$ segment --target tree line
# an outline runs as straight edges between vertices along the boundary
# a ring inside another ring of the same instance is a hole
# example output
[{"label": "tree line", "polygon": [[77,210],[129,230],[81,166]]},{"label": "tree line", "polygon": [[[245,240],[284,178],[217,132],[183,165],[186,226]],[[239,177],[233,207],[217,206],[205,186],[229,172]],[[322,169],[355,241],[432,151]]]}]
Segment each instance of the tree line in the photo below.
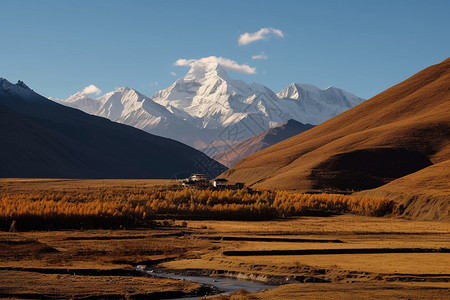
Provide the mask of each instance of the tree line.
[{"label": "tree line", "polygon": [[67,191],[48,191],[40,193],[30,192],[14,193],[0,192],[0,226],[1,230],[7,230],[14,220],[18,229],[27,230],[77,228],[112,228],[136,226],[149,227],[156,225],[155,220],[162,219],[188,219],[229,220],[266,220],[303,215],[312,215],[334,213],[350,213],[373,216],[382,216],[393,212],[395,204],[391,201],[382,197],[370,197],[335,194],[318,194],[298,193],[290,191],[264,189],[253,191],[247,189],[235,190],[215,190],[146,188],[144,189],[128,187],[115,189],[90,189]]}]

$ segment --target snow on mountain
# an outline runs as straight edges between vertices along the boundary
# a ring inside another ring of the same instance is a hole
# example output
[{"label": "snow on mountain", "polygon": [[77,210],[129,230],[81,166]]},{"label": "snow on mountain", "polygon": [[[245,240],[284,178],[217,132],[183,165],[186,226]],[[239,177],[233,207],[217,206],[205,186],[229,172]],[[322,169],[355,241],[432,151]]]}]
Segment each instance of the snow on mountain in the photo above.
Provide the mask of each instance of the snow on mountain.
[{"label": "snow on mountain", "polygon": [[[88,113],[108,118],[115,121],[137,127],[146,131],[181,141],[202,150],[211,155],[239,141],[241,141],[284,123],[291,118],[303,123],[318,124],[362,102],[362,99],[342,90],[332,87],[322,90],[312,85],[294,83],[277,95],[266,86],[256,83],[248,84],[243,81],[230,78],[224,69],[217,63],[204,63],[199,61],[193,64],[185,76],[177,80],[169,87],[159,91],[149,98],[130,88],[122,88],[95,99],[80,92],[60,103],[83,110]],[[216,145],[217,140],[221,142],[221,149],[209,145]]]},{"label": "snow on mountain", "polygon": [[178,122],[177,118],[174,118],[172,113],[168,111],[162,106],[154,102],[147,97],[134,90],[127,87],[123,87],[106,94],[97,99],[102,104],[95,114],[112,120],[127,124],[141,129],[149,131],[159,124],[170,122]]},{"label": "snow on mountain", "polygon": [[343,90],[333,87],[329,87],[323,90],[313,85],[307,84],[294,83],[277,94],[279,98],[284,100],[291,106],[296,107],[297,120],[317,125],[363,102],[363,99]]},{"label": "snow on mountain", "polygon": [[158,92],[151,97],[152,100],[164,106],[170,111],[200,128],[221,130],[219,139],[234,139],[241,140],[259,133],[271,127],[275,124],[279,124],[289,119],[289,114],[278,106],[279,99],[271,90],[264,86],[255,83],[250,85],[240,80],[234,80],[230,78],[222,67],[218,63],[205,64],[201,62],[196,62],[184,78],[179,79],[168,88]]},{"label": "snow on mountain", "polygon": [[74,94],[64,101],[59,100],[58,103],[67,105],[68,106],[82,110],[87,113],[90,114],[94,114],[99,110],[101,103],[97,100],[90,97],[86,94],[82,92],[77,92],[79,93]]},{"label": "snow on mountain", "polygon": [[[82,92],[78,92],[64,101],[51,99],[57,102],[64,105],[79,109],[87,113],[107,118],[113,121],[133,126],[148,132],[177,140],[196,147],[200,141],[201,146],[204,143],[195,136],[200,133],[196,132],[196,128],[167,110],[166,108],[133,89],[126,87],[122,87],[95,99]],[[212,137],[212,133],[208,132],[204,132],[205,136]]]},{"label": "snow on mountain", "polygon": [[96,99],[90,97],[83,92],[79,92],[71,96],[64,101],[57,101],[65,105],[79,109],[91,114],[104,117],[114,121],[127,124],[144,130],[149,131],[157,126],[167,122],[174,123],[181,123],[170,111],[146,97],[135,90],[127,87],[122,87],[114,91],[108,93]]}]

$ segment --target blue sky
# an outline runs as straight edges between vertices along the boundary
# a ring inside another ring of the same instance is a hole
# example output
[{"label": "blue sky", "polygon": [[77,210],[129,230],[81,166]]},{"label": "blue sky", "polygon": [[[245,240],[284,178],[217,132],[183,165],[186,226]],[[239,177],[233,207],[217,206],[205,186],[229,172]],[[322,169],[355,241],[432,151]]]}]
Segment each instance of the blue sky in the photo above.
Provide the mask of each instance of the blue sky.
[{"label": "blue sky", "polygon": [[[308,83],[324,88],[331,86],[339,87],[364,98],[368,98],[403,80],[427,66],[438,63],[450,56],[450,1],[379,0],[291,1],[169,1],[58,0],[45,1],[0,0],[0,76],[14,82],[21,79],[36,91],[47,97],[65,98],[92,84],[106,93],[120,86],[129,86],[149,96],[155,92],[168,86],[188,71],[188,66],[175,66],[178,59],[198,59],[213,56],[233,61],[239,66],[248,65],[256,74],[229,72],[230,77],[249,82],[259,82],[278,92],[293,82]],[[258,32],[262,27],[280,30],[268,32],[265,39],[239,45],[238,41],[242,34]],[[260,54],[268,58],[264,59],[251,59]]]}]

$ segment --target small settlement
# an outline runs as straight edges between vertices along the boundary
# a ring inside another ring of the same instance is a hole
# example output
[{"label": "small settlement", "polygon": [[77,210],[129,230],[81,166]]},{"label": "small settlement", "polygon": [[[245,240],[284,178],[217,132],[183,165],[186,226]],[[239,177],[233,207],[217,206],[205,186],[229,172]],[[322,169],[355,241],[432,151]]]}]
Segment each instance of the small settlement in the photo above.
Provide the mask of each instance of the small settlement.
[{"label": "small settlement", "polygon": [[233,189],[235,190],[244,188],[244,183],[238,182],[234,184],[229,184],[228,180],[219,178],[212,181],[208,181],[205,174],[193,174],[188,178],[181,180],[182,186],[186,188],[211,189]]}]

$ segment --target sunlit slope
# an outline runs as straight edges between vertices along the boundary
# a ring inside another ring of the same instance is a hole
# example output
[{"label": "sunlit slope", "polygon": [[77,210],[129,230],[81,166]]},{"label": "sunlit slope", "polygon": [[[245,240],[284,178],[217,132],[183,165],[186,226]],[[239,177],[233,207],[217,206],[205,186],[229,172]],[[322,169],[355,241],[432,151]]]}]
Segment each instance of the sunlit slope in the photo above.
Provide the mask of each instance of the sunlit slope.
[{"label": "sunlit slope", "polygon": [[450,158],[450,58],[441,63],[430,67],[418,73],[401,83],[381,93],[361,104],[307,131],[246,158],[222,175],[232,181],[241,181],[249,185],[288,189],[313,190],[359,190],[378,187],[395,179],[417,171],[432,164],[438,164]]}]

